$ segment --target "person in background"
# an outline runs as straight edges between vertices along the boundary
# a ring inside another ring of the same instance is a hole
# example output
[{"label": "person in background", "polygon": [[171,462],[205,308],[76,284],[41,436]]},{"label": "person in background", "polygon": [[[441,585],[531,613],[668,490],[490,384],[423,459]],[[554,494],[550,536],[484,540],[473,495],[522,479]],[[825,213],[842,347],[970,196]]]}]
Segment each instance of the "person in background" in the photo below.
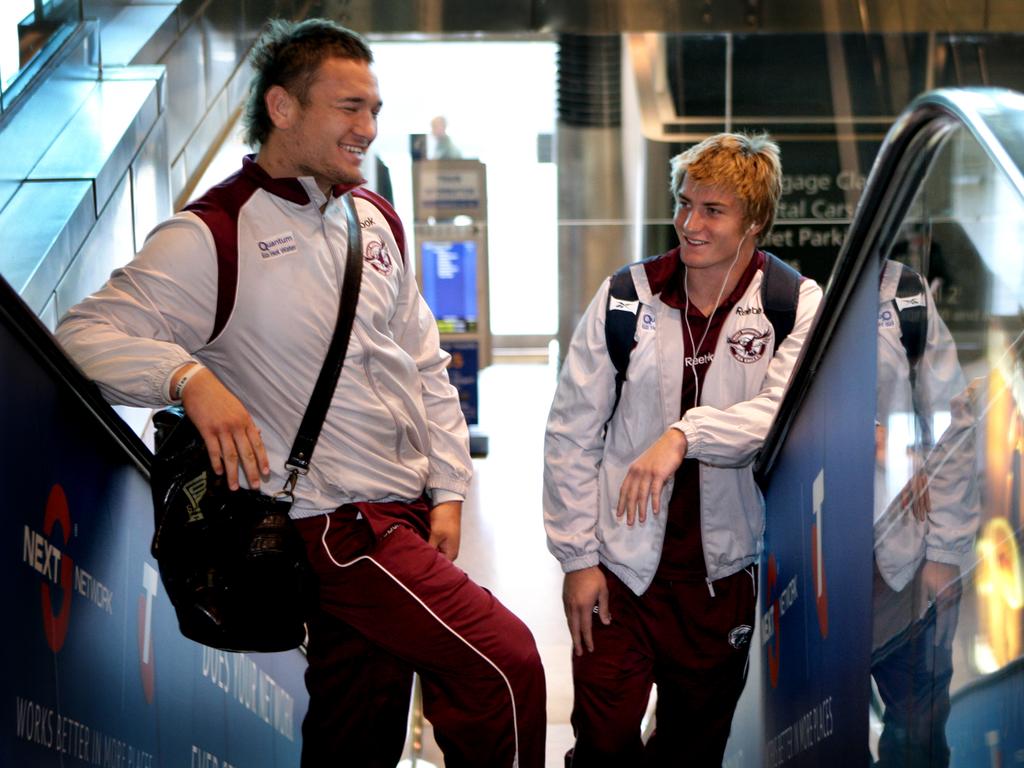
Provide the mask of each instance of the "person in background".
[{"label": "person in background", "polygon": [[459,159],[463,156],[447,132],[447,119],[443,116],[436,116],[431,121],[431,134],[434,140],[433,150],[430,159]]},{"label": "person in background", "polygon": [[459,551],[462,505],[472,474],[466,426],[434,321],[417,289],[401,223],[387,201],[361,187],[363,158],[375,136],[382,103],[368,45],[359,35],[328,20],[270,21],[250,54],[254,74],[244,118],[247,140],[256,150],[235,174],[156,228],[137,257],[64,318],[56,334],[70,355],[113,402],[153,406],[180,403],[205,440],[214,470],[231,485],[277,491],[288,477],[284,465],[336,324],[348,233],[342,197],[351,194],[362,230],[363,278],[347,357],[308,473],[299,479],[291,512],[319,581],[319,606],[308,622],[308,711],[303,726],[302,766],[395,766],[402,754],[414,670],[422,679],[424,710],[450,765],[542,768],[546,725],[544,675],[534,641],[524,624],[452,563]]},{"label": "person in background", "polygon": [[[810,279],[799,280],[793,328],[780,344],[762,307],[761,290],[768,254],[757,247],[770,233],[781,193],[781,167],[777,145],[765,135],[718,134],[671,159],[671,185],[679,247],[631,267],[639,306],[609,307],[609,280],[599,289],[573,335],[550,411],[546,432],[543,504],[548,545],[564,571],[563,601],[574,648],[573,767],[659,765],[720,766],[737,701],[744,685],[757,596],[756,566],[764,523],[763,500],[753,478],[752,463],[766,436],[821,299],[821,289]],[[604,329],[609,313],[623,310],[637,313],[635,340],[619,402]],[[656,720],[660,736],[643,745],[640,726],[654,682],[658,689]]]}]

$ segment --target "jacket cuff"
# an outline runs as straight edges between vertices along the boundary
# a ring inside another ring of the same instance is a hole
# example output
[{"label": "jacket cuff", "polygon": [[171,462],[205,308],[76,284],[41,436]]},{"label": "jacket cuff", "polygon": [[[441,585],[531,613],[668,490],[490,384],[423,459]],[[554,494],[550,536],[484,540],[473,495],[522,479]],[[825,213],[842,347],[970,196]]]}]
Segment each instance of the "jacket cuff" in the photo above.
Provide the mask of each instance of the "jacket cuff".
[{"label": "jacket cuff", "polygon": [[596,566],[599,564],[599,558],[597,553],[593,552],[585,555],[567,560],[561,562],[561,566],[564,573],[568,573]]},{"label": "jacket cuff", "polygon": [[686,439],[687,445],[686,458],[693,458],[692,454],[698,449],[698,433],[696,427],[689,421],[684,419],[672,424],[671,427],[682,432]]},{"label": "jacket cuff", "polygon": [[431,502],[433,506],[452,501],[465,502],[465,496],[449,490],[441,488],[432,488],[427,490],[431,497]]},{"label": "jacket cuff", "polygon": [[957,566],[961,566],[966,553],[961,553],[954,551],[927,546],[925,553],[925,559],[933,562]]},{"label": "jacket cuff", "polygon": [[170,383],[174,373],[180,368],[189,364],[196,364],[201,365],[200,361],[186,354],[183,359],[171,361],[162,361],[153,369],[152,378],[153,384],[159,387],[160,401],[165,405],[179,405],[181,400],[175,400],[171,397],[170,388]]},{"label": "jacket cuff", "polygon": [[437,493],[441,492],[449,492],[455,496],[465,499],[469,489],[470,482],[447,474],[432,474],[428,477],[426,488],[434,500],[438,499]]}]

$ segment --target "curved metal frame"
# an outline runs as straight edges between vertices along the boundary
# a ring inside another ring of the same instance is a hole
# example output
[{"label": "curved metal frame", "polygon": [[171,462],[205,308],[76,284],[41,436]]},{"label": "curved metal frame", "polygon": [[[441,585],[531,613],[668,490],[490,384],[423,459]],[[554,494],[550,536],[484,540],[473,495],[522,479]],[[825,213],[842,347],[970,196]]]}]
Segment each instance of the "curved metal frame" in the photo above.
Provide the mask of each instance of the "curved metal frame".
[{"label": "curved metal frame", "polygon": [[817,318],[811,330],[774,423],[754,469],[761,483],[767,481],[791,426],[824,357],[843,312],[864,272],[870,267],[872,276],[877,278],[877,259],[894,239],[896,232],[939,150],[957,128],[963,127],[976,139],[997,166],[1003,170],[1019,194],[1024,198],[1024,137],[1016,128],[1024,118],[1024,95],[1005,89],[944,89],[926,93],[913,101],[890,129],[876,159],[830,279]]}]

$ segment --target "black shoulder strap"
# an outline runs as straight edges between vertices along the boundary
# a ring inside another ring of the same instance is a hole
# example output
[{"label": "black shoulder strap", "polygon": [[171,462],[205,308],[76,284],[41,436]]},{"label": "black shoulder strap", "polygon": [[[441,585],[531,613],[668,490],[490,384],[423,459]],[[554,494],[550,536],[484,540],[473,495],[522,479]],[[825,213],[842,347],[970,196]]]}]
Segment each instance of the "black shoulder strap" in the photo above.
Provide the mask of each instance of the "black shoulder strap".
[{"label": "black shoulder strap", "polygon": [[901,330],[901,341],[905,349],[911,372],[913,374],[925,348],[927,333],[927,301],[925,284],[920,274],[901,263],[901,272],[893,305],[899,317]]},{"label": "black shoulder strap", "polygon": [[638,296],[629,265],[625,265],[611,276],[605,324],[605,332],[608,351],[616,370],[624,377],[632,349],[635,345],[635,330],[639,307]]},{"label": "black shoulder strap", "polygon": [[611,277],[605,321],[605,336],[608,353],[616,370],[615,387],[615,399],[612,414],[617,407],[625,380],[631,352],[635,345],[636,327],[639,314],[639,302],[635,284],[630,269],[632,265],[627,264],[615,272]]},{"label": "black shoulder strap", "polygon": [[360,226],[351,193],[343,195],[343,206],[346,212],[348,235],[348,246],[338,314],[334,333],[314,389],[285,466],[292,472],[292,477],[306,473],[343,366],[356,309],[360,290],[363,262]]},{"label": "black shoulder strap", "polygon": [[[639,305],[637,292],[630,269],[631,265],[625,265],[611,276],[605,323],[605,336],[608,353],[616,370],[614,412],[617,407],[625,380],[631,352],[635,346],[636,327],[639,317]],[[774,330],[776,351],[795,326],[799,294],[801,274],[774,255],[766,252],[762,290],[762,302],[766,316]]]},{"label": "black shoulder strap", "polygon": [[794,327],[797,311],[801,276],[796,270],[771,253],[765,252],[764,275],[762,279],[762,303],[766,316],[773,328],[775,338],[774,349],[777,351]]}]

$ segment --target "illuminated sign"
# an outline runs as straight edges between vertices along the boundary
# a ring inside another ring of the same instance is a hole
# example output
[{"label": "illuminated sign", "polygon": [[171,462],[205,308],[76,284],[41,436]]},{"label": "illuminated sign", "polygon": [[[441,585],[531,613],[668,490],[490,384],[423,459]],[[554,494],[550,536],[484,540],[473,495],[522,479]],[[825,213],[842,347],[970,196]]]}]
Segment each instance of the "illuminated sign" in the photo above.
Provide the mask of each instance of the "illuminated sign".
[{"label": "illuminated sign", "polygon": [[444,333],[474,332],[477,328],[478,316],[477,293],[477,242],[473,240],[457,240],[453,241],[425,241],[421,243],[422,291],[425,300],[437,319],[439,330]]}]

